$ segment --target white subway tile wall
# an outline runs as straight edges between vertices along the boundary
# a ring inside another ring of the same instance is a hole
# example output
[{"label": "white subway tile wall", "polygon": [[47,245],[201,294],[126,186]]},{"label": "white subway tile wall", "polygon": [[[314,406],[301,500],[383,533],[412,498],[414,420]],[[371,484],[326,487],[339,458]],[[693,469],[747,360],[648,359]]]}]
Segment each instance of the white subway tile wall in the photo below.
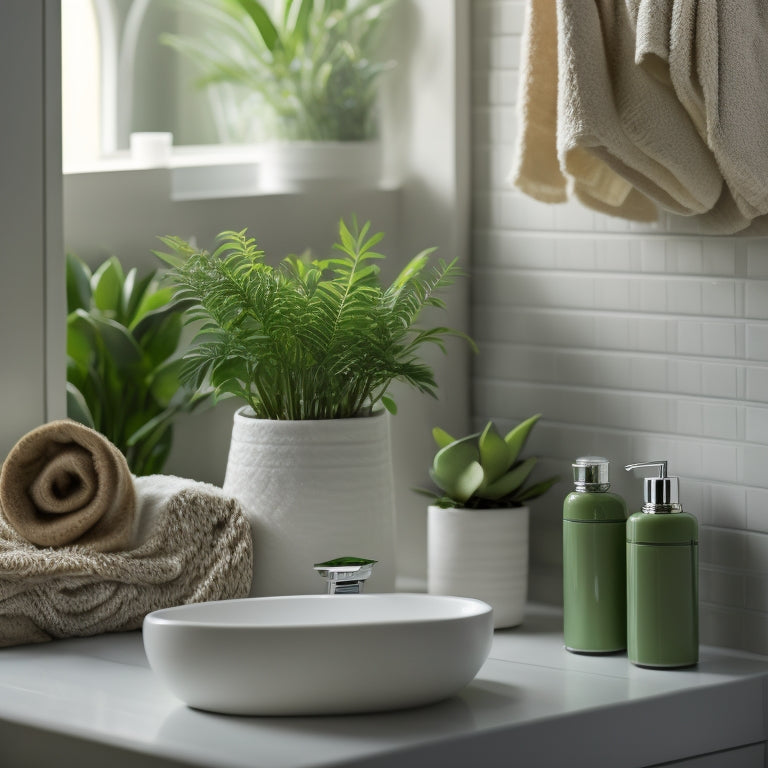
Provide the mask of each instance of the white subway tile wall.
[{"label": "white subway tile wall", "polygon": [[679,474],[683,506],[700,520],[701,641],[768,654],[768,238],[703,236],[694,222],[665,214],[654,225],[639,225],[593,212],[575,203],[544,205],[524,196],[507,183],[516,128],[516,103],[524,0],[472,0],[473,159],[472,332],[480,347],[473,370],[473,420],[479,428],[492,418],[502,430],[536,412],[544,413],[528,448],[542,457],[540,476],[556,473],[562,480],[547,496],[532,503],[530,598],[556,604],[562,600],[561,501],[570,488],[571,460],[585,454],[606,455],[611,461],[613,489],[622,494],[634,512],[642,503],[642,481],[622,470],[626,463],[667,458],[671,474]]}]

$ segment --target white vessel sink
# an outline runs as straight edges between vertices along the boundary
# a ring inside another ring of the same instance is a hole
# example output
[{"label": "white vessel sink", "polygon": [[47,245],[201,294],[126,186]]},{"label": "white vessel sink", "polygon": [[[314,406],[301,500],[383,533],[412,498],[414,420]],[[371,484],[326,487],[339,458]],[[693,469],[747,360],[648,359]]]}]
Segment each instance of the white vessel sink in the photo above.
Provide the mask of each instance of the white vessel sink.
[{"label": "white vessel sink", "polygon": [[143,640],[150,666],[177,697],[192,707],[223,713],[251,715],[291,715],[344,714],[386,710],[423,705],[451,696],[472,680],[489,654],[493,630],[492,609],[487,603],[467,598],[420,594],[394,593],[351,595],[310,595],[254,598],[187,605],[152,612],[144,619]]}]

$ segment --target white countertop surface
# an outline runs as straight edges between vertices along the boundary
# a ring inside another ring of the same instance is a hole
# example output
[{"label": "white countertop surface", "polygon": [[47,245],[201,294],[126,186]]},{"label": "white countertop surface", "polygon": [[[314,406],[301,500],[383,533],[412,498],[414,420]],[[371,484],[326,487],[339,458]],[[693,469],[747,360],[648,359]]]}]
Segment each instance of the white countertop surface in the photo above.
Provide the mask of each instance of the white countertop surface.
[{"label": "white countertop surface", "polygon": [[768,658],[703,647],[698,667],[666,671],[635,668],[624,655],[578,656],[562,648],[562,615],[555,609],[531,606],[522,627],[496,632],[489,659],[471,684],[453,698],[428,707],[384,714],[337,717],[263,718],[225,716],[191,710],[174,697],[148,668],[139,631],[0,650],[0,764],[4,767],[45,765],[57,755],[57,765],[101,765],[108,757],[110,767],[177,765],[236,767],[407,766],[558,766],[642,766],[751,745],[762,754],[768,733]]}]

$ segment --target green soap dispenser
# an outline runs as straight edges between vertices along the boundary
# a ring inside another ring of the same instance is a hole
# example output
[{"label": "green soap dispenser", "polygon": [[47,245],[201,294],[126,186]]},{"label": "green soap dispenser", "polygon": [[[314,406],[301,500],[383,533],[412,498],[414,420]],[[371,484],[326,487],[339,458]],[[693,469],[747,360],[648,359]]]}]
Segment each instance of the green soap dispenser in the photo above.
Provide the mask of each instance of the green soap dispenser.
[{"label": "green soap dispenser", "polygon": [[631,662],[639,666],[658,667],[682,667],[698,663],[698,525],[695,517],[683,511],[679,501],[679,479],[667,476],[667,461],[654,461],[627,465],[626,470],[648,467],[659,468],[659,477],[644,477],[644,505],[641,512],[631,515],[627,521],[627,620],[628,656]]},{"label": "green soap dispenser", "polygon": [[566,650],[578,653],[607,653],[626,649],[626,584],[625,533],[627,510],[624,500],[616,494],[609,492],[609,461],[604,457],[589,456],[579,458],[572,464],[575,489],[563,501],[564,638]]}]

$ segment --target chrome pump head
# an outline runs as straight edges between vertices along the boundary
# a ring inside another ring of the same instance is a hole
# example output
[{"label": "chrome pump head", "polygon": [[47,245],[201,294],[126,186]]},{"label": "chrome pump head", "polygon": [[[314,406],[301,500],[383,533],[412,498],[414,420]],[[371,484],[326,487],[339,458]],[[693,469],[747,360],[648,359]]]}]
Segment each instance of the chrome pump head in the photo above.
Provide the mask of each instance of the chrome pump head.
[{"label": "chrome pump head", "polygon": [[667,476],[667,460],[629,464],[625,466],[626,471],[643,468],[658,468],[658,476],[644,477],[644,505],[642,511],[649,514],[660,514],[681,512],[682,508],[679,502],[679,478]]}]

